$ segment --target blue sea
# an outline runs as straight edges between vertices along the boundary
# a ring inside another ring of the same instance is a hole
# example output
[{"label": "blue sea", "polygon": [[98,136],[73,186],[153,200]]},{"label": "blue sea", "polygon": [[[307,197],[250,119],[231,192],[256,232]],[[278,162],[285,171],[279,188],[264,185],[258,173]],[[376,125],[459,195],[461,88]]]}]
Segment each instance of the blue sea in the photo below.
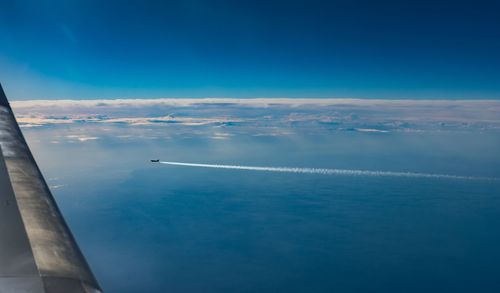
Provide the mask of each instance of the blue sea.
[{"label": "blue sea", "polygon": [[[480,177],[500,177],[500,134],[480,131],[416,132],[296,131],[287,135],[272,136],[234,134],[217,139],[191,134],[172,137],[112,136],[97,139],[53,140],[75,130],[75,125],[24,129],[25,135],[63,213],[105,292],[500,292],[500,180],[390,177],[309,174],[213,169],[155,164],[150,159],[198,163],[285,167],[329,168],[412,172]],[[101,127],[103,132],[118,129],[123,133],[165,133],[165,128],[137,130],[137,126],[118,125]],[[198,132],[208,131],[209,126],[199,126]]]},{"label": "blue sea", "polygon": [[[298,108],[281,109],[285,119],[269,118],[270,108],[238,107],[238,111],[222,104],[211,107],[194,106],[198,112],[194,113],[182,108],[156,110],[155,115],[175,110],[177,117],[219,117],[202,120],[155,118],[154,123],[145,123],[141,120],[112,120],[114,114],[82,121],[80,113],[70,122],[51,113],[46,124],[33,126],[18,116],[31,149],[72,231],[98,280],[105,292],[445,292],[500,292],[500,179],[500,142],[500,134],[491,123],[456,123],[450,126],[440,122],[428,124],[393,122],[373,123],[374,112],[349,111],[348,122],[325,121],[311,122],[310,115],[296,123]],[[278,167],[327,168],[453,175],[475,177],[470,179],[310,174],[173,166],[150,162],[151,159],[191,163]],[[345,126],[358,117],[365,119],[353,127]],[[246,121],[232,122],[226,119],[245,116]],[[330,111],[322,106],[320,114]],[[127,114],[140,111],[133,107]]]}]

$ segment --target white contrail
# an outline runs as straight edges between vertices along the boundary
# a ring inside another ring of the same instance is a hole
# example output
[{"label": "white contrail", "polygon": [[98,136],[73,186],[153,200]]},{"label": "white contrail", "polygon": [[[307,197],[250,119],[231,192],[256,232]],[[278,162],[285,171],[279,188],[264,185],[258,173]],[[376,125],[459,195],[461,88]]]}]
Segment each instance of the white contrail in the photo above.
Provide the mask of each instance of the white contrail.
[{"label": "white contrail", "polygon": [[369,176],[398,177],[427,178],[447,179],[474,180],[499,180],[499,178],[477,177],[452,175],[405,172],[379,171],[358,170],[342,169],[311,168],[280,167],[243,166],[237,165],[206,164],[196,163],[170,162],[168,161],[160,161],[159,163],[163,164],[181,166],[195,167],[208,168],[229,169],[276,172],[300,173],[331,175]]}]

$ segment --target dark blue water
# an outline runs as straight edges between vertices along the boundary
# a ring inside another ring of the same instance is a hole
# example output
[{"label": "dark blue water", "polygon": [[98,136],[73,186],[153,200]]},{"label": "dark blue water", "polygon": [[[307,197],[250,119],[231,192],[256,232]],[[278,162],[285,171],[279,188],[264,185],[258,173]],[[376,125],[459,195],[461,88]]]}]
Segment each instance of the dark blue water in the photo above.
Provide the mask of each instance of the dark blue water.
[{"label": "dark blue water", "polygon": [[341,132],[318,134],[298,133],[286,136],[268,137],[235,135],[222,140],[193,137],[175,137],[168,139],[131,138],[127,140],[109,137],[83,142],[51,143],[51,139],[63,130],[52,128],[26,131],[26,135],[42,169],[71,227],[105,292],[422,292],[500,292],[500,181],[318,175],[190,168],[151,164],[148,159],[203,163],[405,171],[474,176],[500,177],[500,135],[489,133],[361,133]]}]

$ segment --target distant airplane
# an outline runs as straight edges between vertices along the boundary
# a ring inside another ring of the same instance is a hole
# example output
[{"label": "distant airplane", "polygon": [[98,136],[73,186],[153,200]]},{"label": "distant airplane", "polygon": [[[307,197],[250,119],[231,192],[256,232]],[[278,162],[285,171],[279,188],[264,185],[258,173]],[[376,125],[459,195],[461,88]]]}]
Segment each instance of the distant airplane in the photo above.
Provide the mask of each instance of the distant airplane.
[{"label": "distant airplane", "polygon": [[0,292],[57,293],[97,293],[102,292],[85,259],[69,229],[32,155],[19,127],[3,90],[0,84]]},{"label": "distant airplane", "polygon": [[151,162],[159,162],[159,159],[152,159]]}]

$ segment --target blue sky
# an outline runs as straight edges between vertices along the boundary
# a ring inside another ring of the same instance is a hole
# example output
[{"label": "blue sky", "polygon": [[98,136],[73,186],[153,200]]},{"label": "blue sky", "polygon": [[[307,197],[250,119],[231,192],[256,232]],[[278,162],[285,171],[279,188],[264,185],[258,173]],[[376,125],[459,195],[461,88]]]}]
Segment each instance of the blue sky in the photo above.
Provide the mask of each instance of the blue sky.
[{"label": "blue sky", "polygon": [[500,98],[500,19],[500,3],[496,1],[346,1],[204,1],[200,0],[178,1],[65,1],[59,0],[45,1],[0,1],[0,81],[10,99],[71,98],[76,99],[134,97],[344,97],[367,98],[436,98],[469,99]]}]

